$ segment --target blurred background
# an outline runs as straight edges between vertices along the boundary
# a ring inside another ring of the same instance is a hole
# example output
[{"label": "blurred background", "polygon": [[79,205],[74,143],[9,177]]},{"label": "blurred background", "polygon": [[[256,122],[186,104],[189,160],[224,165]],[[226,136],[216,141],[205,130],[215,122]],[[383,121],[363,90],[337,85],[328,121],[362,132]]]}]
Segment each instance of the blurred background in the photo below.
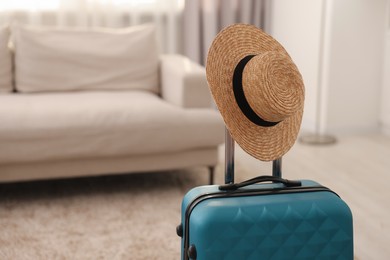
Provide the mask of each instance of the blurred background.
[{"label": "blurred background", "polygon": [[124,27],[145,23],[156,23],[158,30],[159,45],[161,53],[182,53],[198,63],[204,64],[208,48],[215,35],[225,26],[238,22],[254,24],[269,33],[282,43],[297,64],[303,76],[306,87],[305,112],[302,127],[302,132],[321,134],[342,134],[375,132],[390,133],[390,80],[389,72],[390,60],[390,35],[389,4],[387,0],[345,0],[341,1],[331,0],[222,0],[61,0],[15,0],[11,1],[1,0],[0,5],[0,24],[11,24],[17,22],[24,24],[82,27]]},{"label": "blurred background", "polygon": [[[204,65],[208,49],[216,34],[223,28],[234,23],[249,23],[261,28],[278,40],[286,49],[297,65],[304,79],[306,91],[305,108],[300,135],[335,136],[338,140],[338,146],[308,146],[298,143],[285,158],[286,178],[312,178],[324,185],[334,188],[349,204],[354,213],[356,259],[389,259],[390,249],[387,244],[390,237],[390,212],[387,206],[390,199],[387,184],[389,180],[390,156],[390,0],[191,0],[0,0],[0,25],[16,23],[60,27],[103,27],[118,28],[154,22],[157,29],[159,52],[169,54],[183,54],[198,63]],[[179,204],[184,191],[191,186],[208,183],[195,172],[192,177],[171,178],[171,183],[165,176],[161,178],[164,190],[168,192],[173,187],[178,187],[169,200],[163,196],[164,203],[154,203],[170,214],[179,215]],[[139,177],[139,182],[129,179],[130,187],[124,186],[123,190],[130,193],[123,204],[128,212],[128,199],[135,196],[130,190],[139,188],[139,204],[134,202],[135,212],[140,212],[140,224],[123,214],[125,221],[130,221],[126,226],[142,226],[144,217],[158,215],[154,205],[150,208],[150,212],[140,211],[138,205],[143,205],[143,201],[161,196],[159,189],[155,188],[149,197],[143,190],[151,190],[151,185],[146,182],[147,178]],[[259,162],[238,149],[237,153],[238,179],[253,177],[254,173],[270,171],[259,169]],[[177,222],[173,217],[162,217],[157,223],[173,220],[167,227],[167,233],[162,232],[160,242],[172,237],[173,241],[170,251],[176,257],[179,253],[179,240],[170,236]],[[96,203],[101,210],[103,205],[115,205],[108,212],[119,212],[114,203],[107,199],[105,203]],[[221,182],[223,175],[223,167],[217,167],[217,183]],[[22,212],[15,222],[28,223],[24,221],[26,214]],[[138,238],[141,248],[148,249],[143,240]],[[115,227],[106,229],[115,232],[124,229]],[[3,228],[13,226],[4,221]],[[140,259],[160,259],[160,257],[146,257]],[[172,204],[171,209],[165,205],[168,200]],[[19,209],[19,205],[5,209]],[[94,216],[106,216],[102,214],[90,213]],[[47,212],[38,208],[35,212]],[[126,233],[124,241],[131,237]],[[81,251],[89,252],[81,245]],[[220,162],[224,161],[222,150]],[[160,181],[155,177],[156,187]],[[6,201],[8,196],[0,196]],[[130,234],[140,234],[129,230]],[[14,243],[19,251],[19,243]],[[32,202],[27,198],[26,205]],[[110,221],[104,221],[101,227]],[[118,247],[113,246],[115,253]]]}]

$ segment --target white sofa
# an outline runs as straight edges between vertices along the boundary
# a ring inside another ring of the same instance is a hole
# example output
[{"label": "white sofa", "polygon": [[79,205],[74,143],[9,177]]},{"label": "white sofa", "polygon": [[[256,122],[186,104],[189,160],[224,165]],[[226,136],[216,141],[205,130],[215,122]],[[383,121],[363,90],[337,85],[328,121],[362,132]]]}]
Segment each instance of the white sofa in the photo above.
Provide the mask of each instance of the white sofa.
[{"label": "white sofa", "polygon": [[159,55],[156,47],[154,27],[149,24],[125,29],[63,29],[14,26],[0,28],[0,181],[4,182],[108,174],[156,171],[199,166],[209,167],[212,177],[212,170],[218,161],[218,147],[224,140],[224,126],[219,113],[213,108],[207,85],[204,68],[179,55]]}]

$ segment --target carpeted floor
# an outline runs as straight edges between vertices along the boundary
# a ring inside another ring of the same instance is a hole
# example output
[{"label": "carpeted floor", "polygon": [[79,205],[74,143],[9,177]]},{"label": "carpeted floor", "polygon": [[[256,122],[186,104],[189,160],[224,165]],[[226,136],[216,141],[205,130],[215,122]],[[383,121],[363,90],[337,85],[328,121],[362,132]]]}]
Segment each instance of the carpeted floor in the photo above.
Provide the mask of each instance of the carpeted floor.
[{"label": "carpeted floor", "polygon": [[[180,207],[182,197],[192,187],[199,185],[207,184],[208,172],[206,168],[181,171],[88,178],[11,184],[0,184],[0,259],[156,259],[180,259],[180,240],[176,233],[176,226],[180,221]],[[221,174],[221,166],[217,174]]]}]

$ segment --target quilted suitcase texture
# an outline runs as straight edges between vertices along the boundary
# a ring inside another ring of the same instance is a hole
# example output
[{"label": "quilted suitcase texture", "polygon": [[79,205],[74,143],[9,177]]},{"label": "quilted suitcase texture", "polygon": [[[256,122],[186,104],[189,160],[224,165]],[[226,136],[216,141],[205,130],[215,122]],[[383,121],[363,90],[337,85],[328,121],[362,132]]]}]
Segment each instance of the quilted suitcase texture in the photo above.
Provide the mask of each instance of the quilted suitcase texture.
[{"label": "quilted suitcase texture", "polygon": [[181,223],[177,228],[177,233],[181,238],[181,259],[215,260],[222,259],[230,260],[259,259],[353,259],[353,229],[352,214],[347,204],[333,191],[311,180],[292,181],[281,179],[281,158],[273,162],[273,176],[260,176],[238,184],[234,184],[234,141],[226,130],[225,155],[225,186],[209,185],[193,188],[184,197],[182,203]]},{"label": "quilted suitcase texture", "polygon": [[178,233],[182,235],[182,259],[214,259],[312,259],[353,259],[353,239],[352,214],[346,203],[330,190],[313,181],[303,180],[299,187],[287,187],[283,184],[276,183],[268,184],[255,184],[232,191],[221,191],[218,185],[201,186],[190,190],[183,199],[182,206],[182,222]]}]

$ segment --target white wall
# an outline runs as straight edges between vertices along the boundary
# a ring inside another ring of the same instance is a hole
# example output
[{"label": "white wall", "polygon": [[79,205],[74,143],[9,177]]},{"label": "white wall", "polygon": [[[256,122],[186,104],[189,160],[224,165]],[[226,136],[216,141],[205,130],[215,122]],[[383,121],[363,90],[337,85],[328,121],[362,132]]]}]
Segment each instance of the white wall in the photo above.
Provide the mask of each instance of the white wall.
[{"label": "white wall", "polygon": [[370,131],[379,129],[380,111],[384,42],[386,0],[333,0],[333,5],[329,14],[332,23],[330,35],[329,56],[327,83],[328,92],[327,109],[328,113],[326,125],[328,130],[334,132]]},{"label": "white wall", "polygon": [[[283,44],[290,53],[300,70],[305,81],[306,91],[305,112],[302,125],[302,130],[312,131],[317,129],[320,133],[328,132],[335,133],[346,133],[368,131],[374,131],[379,129],[383,59],[386,0],[294,0],[273,0],[272,4],[270,33]],[[320,104],[320,112],[316,113],[318,104]]]}]

